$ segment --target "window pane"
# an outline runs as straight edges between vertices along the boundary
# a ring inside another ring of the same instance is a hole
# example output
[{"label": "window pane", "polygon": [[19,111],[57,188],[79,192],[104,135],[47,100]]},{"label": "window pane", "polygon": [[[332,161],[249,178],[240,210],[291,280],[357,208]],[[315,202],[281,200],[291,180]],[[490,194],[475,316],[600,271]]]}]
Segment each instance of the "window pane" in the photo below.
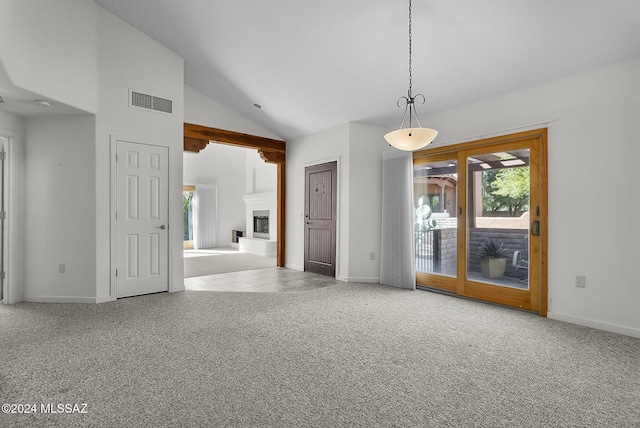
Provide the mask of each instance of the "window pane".
[{"label": "window pane", "polygon": [[184,217],[183,228],[184,241],[193,241],[193,201],[194,191],[183,191],[183,213]]},{"label": "window pane", "polygon": [[529,149],[504,152],[495,152],[467,158],[467,176],[469,181],[467,207],[467,279],[505,287],[528,289],[529,218],[530,190],[529,163]]},{"label": "window pane", "polygon": [[417,272],[433,273],[453,277],[457,276],[457,220],[456,213],[458,188],[457,160],[452,160],[414,165],[414,225],[416,268]]}]

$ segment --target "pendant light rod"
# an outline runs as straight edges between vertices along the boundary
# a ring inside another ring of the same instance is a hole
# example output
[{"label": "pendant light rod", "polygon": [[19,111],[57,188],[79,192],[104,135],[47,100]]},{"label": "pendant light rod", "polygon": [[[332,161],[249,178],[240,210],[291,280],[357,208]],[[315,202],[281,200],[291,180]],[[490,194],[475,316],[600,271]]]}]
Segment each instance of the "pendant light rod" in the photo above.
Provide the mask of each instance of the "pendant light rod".
[{"label": "pendant light rod", "polygon": [[409,47],[408,66],[409,78],[408,97],[401,97],[398,101],[398,105],[400,108],[404,102],[405,108],[405,113],[400,128],[401,129],[404,124],[407,107],[409,111],[409,128],[412,128],[412,116],[415,116],[418,126],[421,127],[415,108],[416,101],[419,104],[424,104],[425,98],[423,94],[412,95],[412,0],[409,0],[408,25],[408,37]]},{"label": "pendant light rod", "polygon": [[[385,139],[393,146],[402,150],[415,150],[423,147],[432,142],[437,135],[437,131],[427,128],[422,128],[416,112],[416,104],[424,104],[425,100],[424,95],[420,94],[413,95],[412,90],[412,0],[409,0],[408,27],[409,55],[408,61],[409,81],[409,85],[406,97],[400,97],[397,102],[397,107],[404,107],[404,112],[401,124],[399,129],[386,134]],[[406,119],[408,113],[409,119],[409,128],[403,129]],[[413,129],[413,115],[415,117],[418,127]]]},{"label": "pendant light rod", "polygon": [[412,0],[409,0],[408,26],[408,30],[409,52],[408,60],[409,82],[408,95],[410,100],[412,97]]}]

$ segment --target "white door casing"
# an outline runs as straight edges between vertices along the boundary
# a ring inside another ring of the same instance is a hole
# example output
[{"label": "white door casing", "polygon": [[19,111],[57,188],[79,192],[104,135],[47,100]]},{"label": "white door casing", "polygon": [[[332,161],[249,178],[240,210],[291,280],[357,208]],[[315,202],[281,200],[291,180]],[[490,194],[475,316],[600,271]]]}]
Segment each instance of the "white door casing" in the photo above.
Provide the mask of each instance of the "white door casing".
[{"label": "white door casing", "polygon": [[6,209],[5,204],[6,184],[5,174],[7,157],[8,145],[8,140],[0,135],[0,301],[4,302],[6,293],[5,288],[5,251],[6,247],[5,230]]},{"label": "white door casing", "polygon": [[121,141],[116,142],[116,294],[116,298],[159,292],[168,290],[168,148],[158,146]]},{"label": "white door casing", "polygon": [[5,274],[3,282],[3,303],[12,304],[21,301],[23,295],[21,270],[22,271],[22,244],[21,224],[22,212],[20,200],[20,177],[22,165],[22,156],[19,149],[21,139],[20,135],[0,129],[0,149],[5,152],[4,168],[2,180],[4,189],[4,210],[5,214],[4,227],[4,233],[2,245],[4,254],[3,267]]}]

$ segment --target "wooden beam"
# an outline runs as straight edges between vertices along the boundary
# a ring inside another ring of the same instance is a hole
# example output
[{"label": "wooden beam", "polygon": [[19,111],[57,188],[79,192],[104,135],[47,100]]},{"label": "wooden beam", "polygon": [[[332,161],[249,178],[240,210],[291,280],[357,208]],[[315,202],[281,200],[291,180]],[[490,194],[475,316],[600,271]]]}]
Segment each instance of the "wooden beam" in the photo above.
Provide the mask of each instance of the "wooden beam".
[{"label": "wooden beam", "polygon": [[191,139],[213,141],[219,143],[232,145],[238,147],[242,147],[256,149],[266,149],[272,151],[286,153],[286,143],[283,141],[231,131],[207,127],[200,125],[184,123],[184,140]]},{"label": "wooden beam", "polygon": [[184,137],[183,150],[189,152],[198,153],[206,147],[210,140],[206,140],[198,139],[194,138]]},{"label": "wooden beam", "polygon": [[285,162],[277,163],[277,248],[276,265],[279,267],[285,267],[285,229],[286,219],[285,212],[286,190],[286,166]]},{"label": "wooden beam", "polygon": [[268,163],[280,164],[285,163],[286,156],[284,152],[275,151],[259,149],[258,152],[262,160]]}]

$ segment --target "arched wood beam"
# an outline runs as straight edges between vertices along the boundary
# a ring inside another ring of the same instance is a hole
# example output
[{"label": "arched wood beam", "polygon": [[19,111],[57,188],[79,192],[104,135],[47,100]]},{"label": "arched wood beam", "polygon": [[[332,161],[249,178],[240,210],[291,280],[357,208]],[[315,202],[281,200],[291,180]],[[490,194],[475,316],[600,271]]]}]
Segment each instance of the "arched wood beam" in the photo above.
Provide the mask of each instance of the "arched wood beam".
[{"label": "arched wood beam", "polygon": [[286,174],[286,145],[284,141],[215,128],[211,128],[194,124],[184,123],[183,147],[184,151],[197,153],[205,148],[211,142],[258,150],[259,155],[265,162],[277,164],[277,248],[276,263],[278,267],[285,267],[285,238]]}]

